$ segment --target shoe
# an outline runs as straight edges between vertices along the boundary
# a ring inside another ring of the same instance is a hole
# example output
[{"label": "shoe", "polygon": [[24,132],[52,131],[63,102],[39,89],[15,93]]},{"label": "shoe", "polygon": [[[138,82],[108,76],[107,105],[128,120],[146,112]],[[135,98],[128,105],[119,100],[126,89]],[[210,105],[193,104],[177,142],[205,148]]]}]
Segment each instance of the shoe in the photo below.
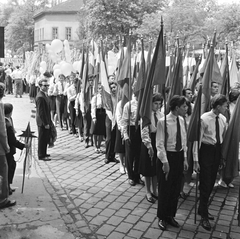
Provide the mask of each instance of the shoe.
[{"label": "shoe", "polygon": [[135,186],[137,184],[133,181],[135,180],[129,179],[128,182],[131,186]]},{"label": "shoe", "polygon": [[183,192],[180,192],[179,198],[181,198],[185,200],[186,200],[186,199],[188,196],[189,195]]},{"label": "shoe", "polygon": [[[212,214],[208,213],[207,219],[210,220],[214,221],[212,220],[214,220],[214,216]],[[206,218],[204,217],[203,217],[199,211],[198,210],[198,215],[199,215],[203,218]]]},{"label": "shoe", "polygon": [[108,161],[110,162],[119,163],[119,160],[115,159],[117,158],[113,158]]},{"label": "shoe", "polygon": [[83,142],[84,140],[84,138],[82,137],[80,137],[80,142]]},{"label": "shoe", "polygon": [[87,144],[86,142],[84,147],[87,148],[89,147],[88,142]]},{"label": "shoe", "polygon": [[105,159],[104,161],[106,165],[107,164],[110,163],[110,160],[106,158]]},{"label": "shoe", "polygon": [[227,188],[228,187],[226,183],[224,181],[220,180],[219,179],[218,185],[224,188]]},{"label": "shoe", "polygon": [[98,148],[96,148],[95,151],[95,153],[99,154],[100,152]]},{"label": "shoe", "polygon": [[201,220],[200,224],[205,230],[210,231],[211,231],[211,226],[207,218],[202,217]]},{"label": "shoe", "polygon": [[180,226],[178,222],[173,218],[175,217],[168,217],[166,221],[167,221],[168,224],[176,228],[179,228]]},{"label": "shoe", "polygon": [[50,157],[51,155],[50,154],[46,154],[46,157]]},{"label": "shoe", "polygon": [[126,174],[124,167],[121,165],[120,164],[119,170],[120,174]]},{"label": "shoe", "polygon": [[155,199],[150,195],[149,197],[148,193],[145,197],[147,201],[151,203],[155,203]]},{"label": "shoe", "polygon": [[50,161],[52,160],[48,157],[43,157],[45,158],[39,158],[39,160],[46,161]]},{"label": "shoe", "polygon": [[167,229],[167,224],[165,220],[159,220],[158,225],[161,230],[164,231]]},{"label": "shoe", "polygon": [[230,188],[234,188],[234,185],[231,183],[229,183],[228,186]]},{"label": "shoe", "polygon": [[139,179],[134,182],[137,184],[141,184],[139,185],[145,186],[145,184],[143,180]]},{"label": "shoe", "polygon": [[154,199],[158,200],[158,196],[157,196],[152,193],[151,195]]},{"label": "shoe", "polygon": [[16,201],[14,200],[9,200],[8,198],[8,200],[5,204],[0,207],[0,209],[2,209],[14,206],[16,205]]},{"label": "shoe", "polygon": [[71,131],[69,131],[69,134],[73,134],[73,132]]}]

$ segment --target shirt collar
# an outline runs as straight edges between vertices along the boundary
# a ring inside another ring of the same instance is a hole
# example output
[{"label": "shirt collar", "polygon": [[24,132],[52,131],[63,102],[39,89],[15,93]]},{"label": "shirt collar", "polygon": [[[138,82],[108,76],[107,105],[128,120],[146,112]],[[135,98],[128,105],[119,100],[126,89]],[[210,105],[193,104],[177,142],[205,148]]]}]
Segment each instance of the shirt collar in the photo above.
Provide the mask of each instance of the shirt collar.
[{"label": "shirt collar", "polygon": [[178,116],[175,116],[171,111],[169,114],[169,118],[170,117],[176,120]]}]

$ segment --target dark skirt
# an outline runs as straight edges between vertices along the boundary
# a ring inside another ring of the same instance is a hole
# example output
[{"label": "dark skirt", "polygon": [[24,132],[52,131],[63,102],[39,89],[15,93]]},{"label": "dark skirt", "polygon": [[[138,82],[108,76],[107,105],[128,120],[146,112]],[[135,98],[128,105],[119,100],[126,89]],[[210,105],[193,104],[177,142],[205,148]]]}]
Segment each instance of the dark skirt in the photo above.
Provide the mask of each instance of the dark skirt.
[{"label": "dark skirt", "polygon": [[151,133],[151,139],[152,145],[154,152],[154,157],[151,159],[149,156],[147,147],[142,142],[141,147],[140,162],[139,169],[139,173],[143,175],[143,176],[150,177],[156,176],[157,172],[156,167],[157,154],[156,143],[156,133]]},{"label": "dark skirt", "polygon": [[34,84],[30,84],[30,86],[29,97],[34,98],[35,98],[37,94],[37,90],[35,84],[34,82]]},{"label": "dark skirt", "polygon": [[82,128],[83,126],[83,118],[82,113],[80,109],[80,105],[78,105],[78,114],[75,119],[75,126],[79,128]]},{"label": "dark skirt", "polygon": [[94,126],[93,124],[93,132],[92,130],[93,135],[101,135],[105,136],[106,134],[106,128],[105,123],[106,113],[105,109],[101,108],[100,109],[96,109],[96,121]]},{"label": "dark skirt", "polygon": [[64,99],[63,100],[64,104],[63,119],[63,120],[67,120],[69,118],[68,107],[68,101],[67,96],[64,95]]},{"label": "dark skirt", "polygon": [[50,110],[55,112],[56,110],[56,96],[49,96],[50,106]]},{"label": "dark skirt", "polygon": [[125,147],[123,138],[122,138],[120,130],[119,130],[117,126],[116,129],[117,127],[116,132],[116,136],[115,147],[114,149],[115,153],[125,153]]}]

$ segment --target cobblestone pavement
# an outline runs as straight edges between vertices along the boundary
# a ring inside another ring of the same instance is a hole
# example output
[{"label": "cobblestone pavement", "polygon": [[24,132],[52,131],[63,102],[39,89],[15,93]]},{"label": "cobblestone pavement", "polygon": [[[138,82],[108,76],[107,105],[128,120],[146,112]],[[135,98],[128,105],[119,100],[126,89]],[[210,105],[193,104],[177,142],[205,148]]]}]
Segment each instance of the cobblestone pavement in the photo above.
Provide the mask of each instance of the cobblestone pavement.
[{"label": "cobblestone pavement", "polygon": [[[211,199],[210,211],[215,217],[215,221],[211,221],[212,231],[208,232],[198,225],[201,217],[197,216],[197,223],[194,225],[194,203],[195,189],[194,184],[185,187],[185,192],[189,192],[189,196],[185,201],[180,199],[176,218],[181,227],[177,229],[169,226],[167,231],[163,232],[158,228],[158,220],[156,216],[157,204],[150,204],[145,198],[145,189],[139,185],[132,187],[127,183],[127,176],[119,174],[119,164],[104,164],[104,155],[95,154],[94,147],[84,148],[84,144],[67,132],[58,130],[58,138],[54,148],[47,150],[51,155],[52,160],[48,162],[37,161],[35,170],[39,173],[33,188],[28,188],[35,179],[31,177],[26,182],[26,191],[29,195],[34,190],[34,197],[19,193],[13,194],[17,200],[26,204],[22,217],[28,217],[24,214],[28,213],[29,223],[25,222],[22,227],[18,217],[13,216],[19,211],[19,207],[4,210],[4,216],[0,215],[0,228],[15,228],[17,232],[22,228],[26,231],[32,229],[31,220],[35,219],[35,231],[43,225],[49,225],[51,229],[62,233],[58,238],[96,238],[101,239],[106,238],[110,239],[155,238],[193,238],[199,239],[212,238],[239,239],[240,227],[238,227],[237,215],[238,193],[240,183],[238,178],[234,180],[235,189],[226,189],[215,187]],[[14,106],[14,120],[17,131],[25,129],[30,116],[30,112],[35,106],[29,103],[29,98],[25,95],[21,100],[8,96],[4,98],[4,102],[11,102]],[[44,215],[40,212],[37,219],[33,211],[39,209],[38,204],[44,211]],[[32,130],[36,131],[35,119],[30,119]],[[52,238],[56,237],[40,237],[25,237],[28,238]],[[38,186],[45,188],[38,192]],[[37,205],[35,209],[30,206]],[[51,207],[47,209],[46,205]]]}]

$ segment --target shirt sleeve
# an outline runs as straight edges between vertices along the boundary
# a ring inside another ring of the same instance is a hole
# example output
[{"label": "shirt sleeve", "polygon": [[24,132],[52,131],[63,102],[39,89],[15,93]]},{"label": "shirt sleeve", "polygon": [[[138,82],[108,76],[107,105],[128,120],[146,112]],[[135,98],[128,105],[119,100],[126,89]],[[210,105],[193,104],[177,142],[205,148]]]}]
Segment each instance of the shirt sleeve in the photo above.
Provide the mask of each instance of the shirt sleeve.
[{"label": "shirt sleeve", "polygon": [[93,96],[92,100],[91,101],[91,115],[92,119],[95,119],[96,117],[96,97],[98,96]]},{"label": "shirt sleeve", "polygon": [[129,118],[128,114],[129,116],[128,110],[129,112],[128,108],[129,110],[129,103],[130,102],[126,103],[124,107],[122,116],[121,123],[123,134],[124,140],[130,139],[129,138],[129,136],[127,130]]},{"label": "shirt sleeve", "polygon": [[164,133],[164,122],[165,121],[162,120],[158,121],[157,127],[156,140],[157,156],[160,160],[163,163],[169,162],[168,161],[165,148],[164,143],[165,134]]},{"label": "shirt sleeve", "polygon": [[[150,127],[146,126],[145,127],[141,129],[141,135],[142,141],[144,144],[148,149],[152,147],[151,140],[151,139],[149,135],[150,131],[149,133],[149,128]],[[142,120],[141,123],[142,125]]]}]

